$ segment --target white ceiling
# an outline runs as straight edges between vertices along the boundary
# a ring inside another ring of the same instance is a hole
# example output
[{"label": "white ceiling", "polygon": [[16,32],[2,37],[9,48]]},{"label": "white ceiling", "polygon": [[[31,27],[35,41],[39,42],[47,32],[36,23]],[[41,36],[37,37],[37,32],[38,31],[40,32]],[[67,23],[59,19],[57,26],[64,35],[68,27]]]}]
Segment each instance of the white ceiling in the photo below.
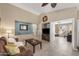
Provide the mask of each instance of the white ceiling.
[{"label": "white ceiling", "polygon": [[28,11],[29,11],[35,14],[40,15],[38,14],[49,12],[58,10],[66,8],[74,7],[78,7],[79,5],[78,3],[57,3],[57,6],[54,8],[53,9],[50,5],[50,3],[46,6],[45,7],[41,7],[42,3],[10,3],[10,4],[25,10]]}]

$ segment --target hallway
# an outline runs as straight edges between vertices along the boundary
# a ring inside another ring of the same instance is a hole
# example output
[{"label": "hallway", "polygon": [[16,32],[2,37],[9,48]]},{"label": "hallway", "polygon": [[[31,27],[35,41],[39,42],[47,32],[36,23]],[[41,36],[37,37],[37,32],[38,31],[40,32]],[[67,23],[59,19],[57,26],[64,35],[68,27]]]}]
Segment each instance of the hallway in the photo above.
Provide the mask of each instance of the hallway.
[{"label": "hallway", "polygon": [[36,53],[33,55],[38,56],[79,56],[79,51],[77,51],[73,50],[70,42],[67,42],[66,38],[60,37],[56,37],[55,41],[51,43],[46,41],[43,41],[43,48],[40,50],[37,45],[36,49]]}]

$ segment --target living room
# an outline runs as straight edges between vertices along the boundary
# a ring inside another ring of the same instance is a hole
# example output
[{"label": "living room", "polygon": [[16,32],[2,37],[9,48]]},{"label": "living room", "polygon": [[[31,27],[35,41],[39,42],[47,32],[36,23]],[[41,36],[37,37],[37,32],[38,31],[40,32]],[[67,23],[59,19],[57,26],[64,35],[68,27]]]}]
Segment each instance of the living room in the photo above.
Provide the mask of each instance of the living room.
[{"label": "living room", "polygon": [[[22,55],[32,55],[37,56],[35,55],[40,56],[38,55],[42,56],[49,55],[47,56],[59,55],[78,55],[79,53],[73,51],[74,50],[78,50],[76,49],[79,45],[78,43],[79,41],[77,37],[78,37],[77,34],[78,36],[77,29],[77,23],[76,19],[78,19],[78,15],[79,11],[78,11],[76,6],[79,4],[70,4],[66,3],[68,4],[63,3],[65,4],[61,3],[57,4],[56,9],[52,9],[50,6],[50,5],[49,3],[47,7],[41,7],[42,3],[33,3],[35,4],[31,3],[27,4],[28,3],[23,4],[25,3],[18,3],[20,4],[14,3],[4,3],[0,4],[0,37],[2,37],[2,40],[5,36],[7,39],[7,41],[10,41],[7,43],[12,45],[14,43],[10,43],[15,40],[15,39],[11,39],[13,38],[17,38],[16,39],[17,42],[16,43],[17,46],[24,46],[26,45],[25,49],[26,48],[27,48],[31,49],[26,51],[27,53],[22,52],[24,54],[19,54]],[[73,22],[73,29],[72,27],[73,31],[72,38],[73,39],[72,44],[73,45],[69,46],[65,49],[68,49],[64,52],[64,48],[63,50],[64,47],[61,49],[57,47],[59,44],[58,45],[56,41],[55,43],[55,39],[54,36],[56,36],[52,33],[54,33],[53,30],[54,32],[53,27],[53,22],[60,20],[62,20],[71,19],[69,18],[74,19]],[[42,28],[43,24],[50,24],[50,26],[48,26],[50,30],[49,33],[50,31],[48,40],[50,41],[42,40]],[[26,39],[35,39],[32,42]],[[63,6],[64,4],[64,7],[58,8],[59,6]],[[59,52],[62,50],[64,53],[63,53]],[[70,51],[69,53],[66,53],[66,51]],[[72,54],[71,50],[72,51],[75,52]],[[27,44],[27,42],[29,43],[31,44]],[[56,52],[56,48],[58,48],[57,50]],[[12,55],[16,55],[16,54],[12,54]],[[23,47],[20,49],[22,50]],[[18,43],[17,43],[18,41],[20,42]],[[56,43],[57,46],[55,46]],[[16,52],[18,53],[20,51]],[[40,45],[40,49],[39,47]],[[72,48],[69,48],[70,47]]]},{"label": "living room", "polygon": [[[29,28],[34,29],[36,28],[35,26],[37,26],[35,24],[37,24],[38,23],[38,20],[37,19],[38,19],[38,16],[30,12],[23,10],[12,5],[8,4],[7,3],[5,4],[4,2],[3,4],[0,4],[0,17],[1,17],[1,21],[0,21],[0,37],[7,37],[7,38],[13,37],[13,38],[19,38],[19,40],[22,40],[22,39],[29,39],[29,38],[32,38],[34,35],[37,35],[35,34],[36,32],[34,32],[35,30],[33,31],[33,30],[28,31],[25,33],[25,31],[24,32],[22,31],[23,33],[22,33],[23,35],[18,35],[18,29],[14,29],[17,28],[16,26],[18,25],[19,29],[22,29],[20,27],[22,27],[23,25],[21,25],[19,23],[24,24],[24,25],[29,25],[29,26],[27,26],[29,30]],[[33,26],[34,28],[31,28]],[[28,19],[27,21],[26,19]],[[15,25],[15,23],[17,24]],[[26,22],[27,24],[25,24]],[[15,36],[16,33],[16,36]],[[27,35],[24,35],[27,34]],[[17,22],[17,21],[19,21]],[[18,23],[18,22],[20,22]],[[15,31],[17,31],[15,32]],[[34,20],[34,21],[33,21]],[[19,25],[18,24],[19,24]],[[19,31],[20,32],[20,31]],[[16,32],[17,32],[17,33]]]}]

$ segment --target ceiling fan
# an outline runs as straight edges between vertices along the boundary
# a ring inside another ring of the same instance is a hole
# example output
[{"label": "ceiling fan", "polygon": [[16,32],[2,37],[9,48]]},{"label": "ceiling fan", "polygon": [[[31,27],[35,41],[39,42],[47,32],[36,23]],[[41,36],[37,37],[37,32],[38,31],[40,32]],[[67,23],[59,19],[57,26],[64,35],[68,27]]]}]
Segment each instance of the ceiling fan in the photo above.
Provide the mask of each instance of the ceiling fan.
[{"label": "ceiling fan", "polygon": [[[57,3],[51,3],[51,7],[54,8],[56,7]],[[41,7],[44,7],[48,5],[50,3],[42,3]]]}]

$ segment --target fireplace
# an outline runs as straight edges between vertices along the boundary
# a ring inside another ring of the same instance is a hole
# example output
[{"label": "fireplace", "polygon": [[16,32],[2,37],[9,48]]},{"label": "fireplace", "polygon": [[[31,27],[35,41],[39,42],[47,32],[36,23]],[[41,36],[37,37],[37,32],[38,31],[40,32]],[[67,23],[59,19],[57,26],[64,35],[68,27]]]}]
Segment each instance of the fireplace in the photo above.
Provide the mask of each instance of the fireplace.
[{"label": "fireplace", "polygon": [[50,32],[49,34],[50,30],[49,28],[45,28],[43,29],[42,30],[42,39],[48,41],[50,41]]}]

